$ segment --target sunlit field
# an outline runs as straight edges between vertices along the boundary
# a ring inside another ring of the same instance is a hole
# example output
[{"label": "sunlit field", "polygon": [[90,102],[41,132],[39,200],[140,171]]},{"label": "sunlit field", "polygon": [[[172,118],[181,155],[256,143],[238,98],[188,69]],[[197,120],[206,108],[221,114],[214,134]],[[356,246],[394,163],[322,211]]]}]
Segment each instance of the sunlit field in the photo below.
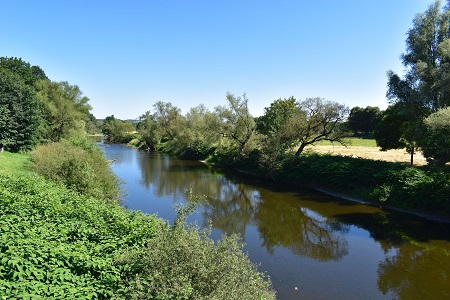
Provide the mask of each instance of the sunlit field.
[{"label": "sunlit field", "polygon": [[[347,147],[343,146],[338,143],[323,142],[316,145],[308,147],[307,150],[314,151],[321,153],[330,153],[335,155],[339,155],[386,161],[393,162],[401,162],[410,163],[410,154],[407,153],[405,149],[400,149],[384,151],[380,151],[380,148],[376,146],[375,140],[370,139],[350,138],[349,137]],[[420,152],[417,152],[414,156],[414,165],[426,165],[426,160]]]}]

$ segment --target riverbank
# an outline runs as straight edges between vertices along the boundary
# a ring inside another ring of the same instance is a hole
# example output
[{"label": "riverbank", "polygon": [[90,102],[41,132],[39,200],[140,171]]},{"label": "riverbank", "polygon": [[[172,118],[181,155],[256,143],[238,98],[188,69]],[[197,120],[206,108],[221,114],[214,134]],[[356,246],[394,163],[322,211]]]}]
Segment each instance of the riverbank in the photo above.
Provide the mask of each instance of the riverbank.
[{"label": "riverbank", "polygon": [[450,223],[450,216],[441,216],[437,214],[422,213],[417,211],[398,208],[392,206],[384,205],[379,203],[375,203],[361,199],[353,197],[340,193],[338,193],[323,189],[319,188],[315,188],[315,190],[324,194],[342,199],[354,202],[372,206],[376,206],[384,209],[396,211],[413,215],[417,216],[421,218],[436,222],[445,223]]},{"label": "riverbank", "polygon": [[[174,227],[154,215],[127,209],[118,202],[85,194],[61,183],[50,180],[31,171],[29,164],[33,164],[29,155],[1,152],[0,157],[0,242],[0,298],[48,298],[127,299],[133,298],[148,299],[160,298],[165,299],[205,299],[210,297],[216,299],[249,299],[250,295],[263,299],[276,299],[270,279],[251,262],[243,251],[243,243],[237,237],[223,237],[219,245],[196,227],[187,225],[185,218],[194,207],[180,207]],[[84,168],[71,168],[71,175],[78,175]],[[216,272],[217,261],[221,261],[221,272]]]},{"label": "riverbank", "polygon": [[299,157],[290,156],[281,161],[276,172],[269,172],[263,168],[255,157],[226,160],[228,159],[223,157],[216,157],[206,161],[220,167],[230,168],[249,175],[259,177],[278,182],[316,189],[327,194],[352,201],[413,214],[430,220],[442,222],[450,222],[450,201],[448,197],[450,193],[450,173],[448,168],[441,170],[435,170],[425,166],[411,166],[407,164],[373,160],[356,157],[341,156],[312,152],[308,152]]}]

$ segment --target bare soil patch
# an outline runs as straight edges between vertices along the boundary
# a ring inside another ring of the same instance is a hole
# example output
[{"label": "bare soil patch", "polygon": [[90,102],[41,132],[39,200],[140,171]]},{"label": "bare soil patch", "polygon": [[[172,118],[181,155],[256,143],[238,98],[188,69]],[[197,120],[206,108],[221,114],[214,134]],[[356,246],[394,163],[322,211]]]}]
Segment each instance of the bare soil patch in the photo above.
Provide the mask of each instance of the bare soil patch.
[{"label": "bare soil patch", "polygon": [[[380,151],[378,147],[350,146],[345,147],[340,145],[327,145],[325,146],[320,145],[314,146],[307,147],[307,150],[315,151],[321,153],[329,153],[334,155],[338,155],[354,157],[392,162],[401,162],[410,163],[410,155],[403,149],[396,150]],[[420,152],[417,152],[414,156],[414,165],[423,165],[427,164],[426,160]]]}]

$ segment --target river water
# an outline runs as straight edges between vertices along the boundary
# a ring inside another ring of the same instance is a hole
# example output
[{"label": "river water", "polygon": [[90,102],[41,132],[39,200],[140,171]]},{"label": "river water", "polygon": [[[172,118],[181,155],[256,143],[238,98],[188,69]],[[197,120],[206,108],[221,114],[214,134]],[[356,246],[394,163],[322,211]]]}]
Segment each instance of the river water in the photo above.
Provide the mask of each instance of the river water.
[{"label": "river water", "polygon": [[124,182],[126,194],[124,205],[132,209],[154,214],[171,222],[175,219],[174,204],[187,203],[186,191],[191,187],[195,195],[204,195],[206,200],[188,220],[206,227],[210,219],[213,227],[212,235],[216,240],[224,234],[239,233],[246,243],[245,250],[253,262],[260,264],[259,270],[269,273],[279,299],[450,299],[450,225],[425,220],[409,215],[339,199],[314,192],[266,182],[246,175],[227,173],[213,169],[200,162],[175,159],[163,154],[141,151],[121,145],[103,145],[107,158],[113,160],[112,169]]}]

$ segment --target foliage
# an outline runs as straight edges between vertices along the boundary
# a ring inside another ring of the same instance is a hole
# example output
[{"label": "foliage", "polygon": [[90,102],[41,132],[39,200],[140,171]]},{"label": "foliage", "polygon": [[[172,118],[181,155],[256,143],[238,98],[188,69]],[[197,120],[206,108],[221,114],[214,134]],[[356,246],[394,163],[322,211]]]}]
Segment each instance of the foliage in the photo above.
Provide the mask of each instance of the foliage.
[{"label": "foliage", "polygon": [[420,93],[423,106],[427,107],[432,111],[436,111],[440,108],[450,105],[449,69],[450,55],[450,6],[448,5],[441,10],[441,1],[438,0],[431,4],[425,12],[417,14],[413,21],[413,27],[407,32],[406,47],[406,52],[402,56],[403,63],[407,70],[406,77],[410,78],[413,84],[411,85]]},{"label": "foliage", "polygon": [[93,135],[100,134],[101,132],[101,123],[95,117],[92,113],[89,113],[88,115],[88,119],[86,123],[85,130],[87,134]]},{"label": "foliage", "polygon": [[348,113],[348,108],[344,105],[337,103],[338,102],[326,101],[321,98],[307,98],[299,104],[303,113],[291,118],[289,123],[287,131],[291,133],[291,136],[298,141],[299,145],[295,155],[298,156],[302,153],[306,146],[311,145],[322,140],[326,140],[345,144],[344,137],[348,136],[348,134],[339,128],[344,121]]},{"label": "foliage", "polygon": [[411,156],[411,165],[413,165],[413,157],[416,150],[418,150],[418,142],[421,138],[422,132],[420,124],[420,118],[418,119],[414,109],[405,103],[400,102],[387,108],[381,121],[375,131],[375,138],[378,146],[384,151],[391,149],[397,149],[406,148],[406,150]]},{"label": "foliage", "polygon": [[426,128],[426,133],[424,138],[421,142],[421,148],[424,155],[433,165],[443,167],[448,162],[450,162],[450,107],[447,107],[436,112],[427,117],[424,121]]},{"label": "foliage", "polygon": [[375,129],[381,120],[383,115],[382,111],[377,107],[367,106],[366,108],[362,108],[357,106],[352,108],[349,115],[348,120],[348,124],[349,128],[355,135],[360,136],[370,137],[374,133]]},{"label": "foliage", "polygon": [[183,122],[181,122],[182,126],[178,129],[176,137],[166,143],[164,149],[170,153],[182,158],[191,159],[203,159],[214,152],[215,146],[220,137],[214,127],[216,120],[216,115],[208,110],[204,105],[199,105],[199,106],[192,108],[186,115]]},{"label": "foliage", "polygon": [[0,68],[8,70],[20,77],[24,84],[33,88],[34,88],[39,80],[43,80],[48,79],[43,70],[38,66],[32,66],[28,63],[24,61],[20,58],[14,57],[0,57]]},{"label": "foliage", "polygon": [[[39,104],[36,98],[36,94],[34,88],[30,86],[17,74],[1,66],[0,63],[0,147],[5,146],[5,149],[14,152],[30,150],[40,141],[40,127],[41,121]],[[0,60],[1,63],[5,60]]]},{"label": "foliage", "polygon": [[264,115],[257,118],[256,123],[257,126],[256,129],[259,133],[267,135],[276,135],[281,132],[287,121],[287,120],[293,116],[295,112],[299,107],[298,103],[294,97],[290,97],[286,99],[281,99],[276,100],[268,107],[264,108]]},{"label": "foliage", "polygon": [[181,111],[178,107],[174,106],[170,102],[166,102],[158,101],[153,106],[155,111],[153,115],[154,119],[158,124],[159,126],[161,137],[163,141],[172,140],[175,138],[177,133],[180,128],[180,124],[183,120],[183,116],[181,115]]},{"label": "foliage", "polygon": [[112,115],[107,117],[106,117],[102,125],[102,133],[106,135],[106,140],[111,143],[127,143],[131,141],[135,136],[135,129],[132,123],[128,121],[125,121],[117,119]]},{"label": "foliage", "polygon": [[44,109],[43,113],[45,120],[45,125],[44,138],[48,140],[58,142],[61,138],[73,135],[84,135],[86,123],[92,118],[90,113],[91,107],[88,103],[89,99],[83,95],[79,87],[75,85],[71,85],[67,82],[52,82],[48,80],[42,80],[37,83],[38,94],[38,98]]},{"label": "foliage", "polygon": [[116,203],[78,195],[60,185],[50,183],[39,176],[0,176],[0,270],[0,296],[9,299],[65,299],[69,298],[86,299],[126,299],[123,267],[115,265],[115,258],[126,249],[144,246],[155,234],[157,220],[152,216],[137,212],[128,211]]},{"label": "foliage", "polygon": [[140,117],[141,122],[139,122],[137,126],[137,130],[139,135],[139,142],[136,146],[139,148],[142,148],[146,150],[156,150],[161,140],[161,135],[158,123],[154,115],[152,115],[150,111],[148,111]]},{"label": "foliage", "polygon": [[216,243],[209,237],[210,229],[201,230],[195,225],[187,225],[185,219],[193,209],[192,201],[189,206],[178,208],[178,217],[172,228],[168,223],[160,224],[157,236],[151,240],[143,253],[139,251],[131,251],[122,256],[119,261],[129,268],[129,284],[126,291],[131,293],[133,299],[275,299],[275,293],[271,287],[269,278],[264,274],[258,272],[256,267],[243,252],[243,244],[237,236],[226,236]]},{"label": "foliage", "polygon": [[401,78],[392,71],[388,71],[388,86],[387,97],[395,108],[386,113],[394,113],[398,116],[403,115],[402,121],[397,123],[393,120],[395,116],[391,116],[390,124],[382,124],[382,129],[378,136],[386,140],[383,136],[392,129],[399,140],[392,139],[389,143],[383,143],[383,148],[388,149],[404,146],[411,155],[411,165],[413,161],[413,155],[423,136],[422,121],[430,114],[450,105],[450,4],[441,10],[441,1],[436,1],[423,13],[417,14],[413,21],[413,27],[407,32],[406,51],[401,57],[407,73]]},{"label": "foliage", "polygon": [[256,119],[257,126],[256,130],[262,135],[260,139],[260,149],[261,153],[260,158],[260,164],[271,174],[280,170],[282,157],[287,151],[295,145],[297,141],[293,137],[293,133],[289,131],[289,125],[291,125],[293,117],[300,121],[304,117],[299,104],[293,96],[287,99],[279,99],[271,103],[270,107],[266,107],[264,110],[264,115]]},{"label": "foliage", "polygon": [[435,172],[426,168],[410,167],[404,164],[394,163],[357,158],[330,155],[311,152],[291,160],[287,160],[282,171],[278,175],[277,179],[292,182],[305,186],[318,187],[328,189],[364,199],[383,202],[392,206],[410,209],[429,210],[441,210],[441,213],[450,213],[450,203],[447,198],[450,193],[450,175],[449,171]]},{"label": "foliage", "polygon": [[227,93],[226,97],[228,102],[228,106],[219,106],[214,109],[218,117],[217,131],[223,137],[231,141],[234,146],[237,147],[237,153],[241,155],[245,154],[245,150],[249,151],[253,150],[249,147],[250,141],[253,136],[256,126],[255,120],[251,115],[248,108],[248,100],[245,94],[241,97],[237,97],[230,93]]},{"label": "foliage", "polygon": [[67,140],[62,143],[55,143],[43,145],[39,145],[32,153],[32,159],[35,164],[34,170],[39,174],[54,181],[60,182],[82,194],[97,197],[103,199],[116,200],[120,195],[119,178],[109,169],[109,163],[104,156],[102,151],[98,147],[86,139],[82,140],[77,140]]},{"label": "foliage", "polygon": [[385,183],[376,188],[373,193],[373,196],[378,197],[380,201],[399,207],[404,208],[438,212],[441,213],[450,213],[450,204],[447,197],[450,193],[450,172],[435,172],[417,168],[409,167],[395,172],[391,171]]}]

